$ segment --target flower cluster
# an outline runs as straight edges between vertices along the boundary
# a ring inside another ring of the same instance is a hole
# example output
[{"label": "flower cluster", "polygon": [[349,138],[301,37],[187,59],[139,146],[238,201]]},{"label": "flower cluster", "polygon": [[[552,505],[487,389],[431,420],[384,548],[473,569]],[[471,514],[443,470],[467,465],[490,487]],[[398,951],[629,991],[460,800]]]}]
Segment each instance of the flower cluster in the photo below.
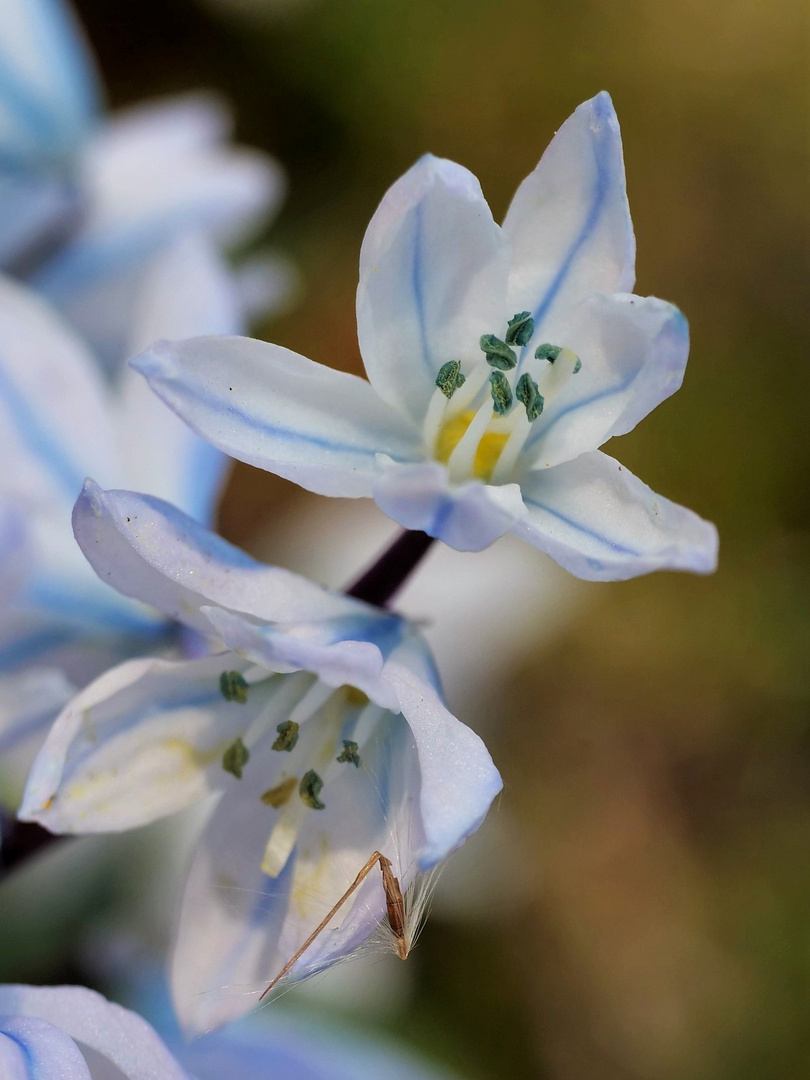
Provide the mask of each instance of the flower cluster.
[{"label": "flower cluster", "polygon": [[[516,194],[502,225],[496,224],[475,178],[462,166],[427,155],[386,193],[363,240],[357,301],[358,336],[368,381],[324,366],[277,346],[241,336],[254,302],[224,251],[257,228],[279,199],[281,179],[273,162],[227,144],[227,119],[218,103],[190,97],[105,117],[93,68],[66,10],[55,0],[13,0],[0,30],[0,530],[0,750],[38,737],[18,818],[56,834],[120,833],[206,802],[210,815],[195,848],[179,913],[171,963],[173,1006],[186,1033],[199,1034],[240,1017],[276,983],[320,972],[386,933],[403,960],[414,943],[421,900],[432,871],[476,832],[503,783],[483,741],[449,710],[434,661],[419,627],[390,608],[397,589],[435,539],[461,551],[480,551],[512,532],[580,578],[607,582],[666,568],[710,573],[717,560],[717,531],[696,514],[657,495],[600,448],[630,429],[681,385],[688,353],[688,324],[671,303],[633,294],[635,253],[618,122],[604,92],[577,108]],[[279,1029],[271,1037],[209,1036],[174,1055],[145,1021],[83,988],[0,987],[0,1072],[13,1077],[90,1076],[97,1058],[134,1080],[258,1076],[256,1061],[278,1061],[280,1074],[332,1078],[426,1075],[385,1055]],[[248,556],[212,531],[225,453],[325,495],[372,499],[407,532],[351,590],[338,593]],[[271,306],[278,275],[263,264],[264,302]]]}]

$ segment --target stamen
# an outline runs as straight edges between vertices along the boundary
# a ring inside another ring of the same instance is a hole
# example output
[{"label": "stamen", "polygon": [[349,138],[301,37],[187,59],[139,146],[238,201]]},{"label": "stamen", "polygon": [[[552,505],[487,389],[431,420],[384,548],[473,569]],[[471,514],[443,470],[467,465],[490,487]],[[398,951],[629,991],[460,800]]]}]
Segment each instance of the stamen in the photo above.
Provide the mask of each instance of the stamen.
[{"label": "stamen", "polygon": [[359,768],[361,764],[361,759],[358,750],[359,750],[358,743],[354,741],[343,739],[343,751],[337,756],[336,761],[339,763],[349,763],[354,765]]},{"label": "stamen", "polygon": [[436,377],[435,384],[445,397],[449,399],[453,396],[454,392],[462,386],[466,380],[461,370],[461,365],[459,361],[454,360],[446,363],[441,367]]},{"label": "stamen", "polygon": [[274,751],[284,751],[291,752],[298,742],[299,734],[299,724],[291,720],[287,720],[277,725],[278,736],[271,746]]},{"label": "stamen", "polygon": [[288,802],[291,795],[297,784],[297,777],[289,777],[264,793],[260,796],[261,802],[276,809],[283,806]]},{"label": "stamen", "polygon": [[539,393],[537,384],[526,371],[519,379],[515,389],[515,397],[525,405],[527,419],[531,422],[538,418],[542,413],[544,405],[544,398]]},{"label": "stamen", "polygon": [[250,754],[241,737],[238,737],[230,747],[223,753],[222,764],[223,769],[241,780],[243,769],[249,759]]},{"label": "stamen", "polygon": [[491,420],[493,411],[491,402],[488,397],[479,408],[463,435],[450,455],[447,462],[450,478],[453,482],[462,482],[471,476],[479,443]]},{"label": "stamen", "polygon": [[510,429],[505,439],[505,443],[491,473],[489,482],[493,484],[504,484],[510,481],[515,463],[531,429],[531,423],[527,417],[527,413],[521,410],[516,410],[509,416]]},{"label": "stamen", "polygon": [[493,334],[486,334],[480,337],[480,347],[485,354],[487,363],[491,366],[501,371],[513,370],[517,364],[517,357],[515,351]]},{"label": "stamen", "polygon": [[222,672],[219,683],[221,692],[226,701],[244,704],[247,702],[248,696],[249,685],[241,673],[234,670]]},{"label": "stamen", "polygon": [[535,358],[540,359],[546,359],[553,364],[557,359],[561,351],[561,347],[555,346],[549,343],[545,343],[538,346],[535,352]]},{"label": "stamen", "polygon": [[539,392],[543,395],[546,410],[563,390],[573,375],[581,369],[581,363],[575,353],[567,347],[556,347],[558,352],[554,362],[546,368],[539,381]]},{"label": "stamen", "polygon": [[318,797],[324,785],[323,779],[335,757],[336,745],[343,728],[346,715],[347,698],[342,690],[336,691],[319,682],[311,686],[289,718],[301,724],[300,739],[290,764],[290,773],[305,770],[298,788],[300,796],[283,804],[265,848],[261,866],[263,872],[273,878],[281,873],[293,850],[306,817],[308,808],[321,809],[325,806]]},{"label": "stamen", "polygon": [[301,780],[299,787],[299,794],[304,803],[311,808],[317,810],[321,810],[325,808],[325,804],[320,801],[318,797],[325,783],[314,769],[310,769],[304,775]]},{"label": "stamen", "polygon": [[490,387],[494,411],[499,415],[504,415],[509,412],[513,403],[512,392],[508,381],[501,371],[493,371],[490,377]]},{"label": "stamen", "polygon": [[529,311],[516,313],[508,323],[508,328],[505,339],[507,344],[513,344],[523,347],[527,345],[533,336],[534,330],[534,321]]}]

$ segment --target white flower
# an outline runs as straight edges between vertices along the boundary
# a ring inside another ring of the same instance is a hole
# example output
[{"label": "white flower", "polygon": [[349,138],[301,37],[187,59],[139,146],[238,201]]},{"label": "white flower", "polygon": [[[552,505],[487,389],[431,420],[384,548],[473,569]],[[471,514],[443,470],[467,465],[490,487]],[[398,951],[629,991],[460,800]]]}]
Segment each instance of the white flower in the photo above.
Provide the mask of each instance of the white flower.
[{"label": "white flower", "polygon": [[[106,1076],[111,1065],[126,1080],[191,1080],[190,1076],[180,1065],[151,1026],[136,1014],[106,1000],[99,994],[79,986],[41,987],[18,985],[0,985],[0,1075],[6,1080],[92,1080],[101,1061]],[[87,1049],[93,1052],[93,1071],[87,1059]]]},{"label": "white flower", "polygon": [[6,0],[0,22],[0,267],[27,280],[61,309],[108,362],[120,353],[142,272],[155,255],[188,229],[201,230],[220,246],[238,243],[254,234],[277,207],[285,186],[278,165],[262,153],[229,145],[231,117],[217,97],[197,94],[133,107],[109,119],[103,115],[97,78],[73,18],[61,0]]},{"label": "white flower", "polygon": [[[191,432],[149,389],[135,373],[122,366],[113,381],[104,378],[95,357],[78,335],[33,291],[0,275],[0,510],[0,745],[6,747],[50,720],[75,689],[115,662],[167,642],[175,631],[161,615],[123,597],[99,581],[76,546],[70,525],[73,506],[88,473],[98,475],[109,485],[148,490],[172,500],[203,521],[210,519],[223,475],[225,458]],[[153,263],[133,306],[128,345],[139,349],[157,333],[181,336],[204,328],[213,333],[239,330],[242,320],[233,277],[205,236],[191,233],[177,239]]]},{"label": "white flower", "polygon": [[[244,1012],[308,937],[376,850],[390,859],[403,891],[477,829],[502,782],[481,740],[446,710],[428,649],[416,629],[394,614],[327,591],[289,572],[257,563],[164,502],[126,492],[103,492],[89,482],[73,516],[78,543],[102,579],[200,632],[217,634],[228,652],[188,661],[140,659],[115,667],[78,694],[57,719],[31,771],[20,816],[60,833],[126,830],[181,809],[212,792],[221,794],[190,871],[173,959],[174,1002],[184,1026],[199,1031]],[[294,967],[290,977],[304,977],[353,951],[375,931],[387,910],[379,873],[367,878]]]},{"label": "white flower", "polygon": [[581,105],[559,131],[536,169],[519,188],[501,229],[495,222],[473,175],[452,162],[425,156],[387,193],[370,224],[361,253],[357,306],[359,342],[370,382],[313,363],[285,349],[258,341],[202,339],[157,345],[134,362],[153,387],[194,429],[231,455],[286,477],[318,493],[345,497],[372,496],[387,514],[409,529],[422,530],[461,550],[479,550],[510,530],[540,548],[581,578],[623,579],[661,567],[708,572],[715,567],[717,541],[715,527],[655,494],[597,446],[627,431],[681,384],[688,348],[687,322],[671,304],[631,295],[635,244],[627,205],[618,123],[607,93]]}]

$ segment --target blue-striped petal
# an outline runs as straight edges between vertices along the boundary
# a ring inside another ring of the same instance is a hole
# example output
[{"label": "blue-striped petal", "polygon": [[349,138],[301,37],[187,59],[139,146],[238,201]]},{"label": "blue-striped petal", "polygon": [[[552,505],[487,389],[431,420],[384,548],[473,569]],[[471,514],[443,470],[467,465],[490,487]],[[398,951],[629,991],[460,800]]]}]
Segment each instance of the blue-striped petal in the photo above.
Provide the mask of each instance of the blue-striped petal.
[{"label": "blue-striped petal", "polygon": [[51,1023],[37,1017],[0,1015],[0,1074],[4,1080],[91,1080],[91,1075],[83,1055],[72,1038]]},{"label": "blue-striped petal", "polygon": [[641,297],[628,294],[592,295],[571,311],[559,338],[581,358],[582,369],[571,378],[553,405],[534,422],[520,461],[532,469],[551,467],[597,448],[610,438],[627,433],[654,408],[682,386],[689,350],[689,329],[685,318],[675,306],[653,297]]},{"label": "blue-striped petal", "polygon": [[371,496],[378,453],[403,461],[420,457],[421,433],[386,403],[365,380],[315,363],[286,349],[249,338],[196,338],[177,343],[160,342],[131,363],[146,377],[153,389],[201,436],[231,456],[294,481],[317,493],[346,497]]},{"label": "blue-striped petal", "polygon": [[368,614],[373,609],[340,594],[330,592],[296,574],[257,561],[162,500],[121,491],[105,492],[89,480],[74,512],[74,531],[81,549],[101,579],[118,590],[203,633],[211,633],[211,623],[201,609],[211,605],[246,614],[266,622],[290,624]]},{"label": "blue-striped petal", "polygon": [[514,527],[513,532],[553,557],[561,566],[582,579],[598,581],[622,580],[656,570],[667,569],[709,573],[716,569],[718,541],[716,528],[691,511],[656,494],[615,460],[597,450],[550,469],[530,473],[523,485],[523,496],[529,515]]},{"label": "blue-striped petal", "polygon": [[370,382],[386,402],[421,426],[438,371],[449,360],[476,362],[481,358],[479,343],[481,334],[495,332],[505,318],[508,246],[483,196],[478,180],[465,167],[427,154],[388,190],[368,227],[361,250],[357,310],[359,344]]},{"label": "blue-striped petal", "polygon": [[74,697],[54,723],[32,767],[19,815],[25,820],[35,820],[56,833],[113,832],[133,828],[186,808],[234,778],[222,768],[223,754],[268,706],[273,689],[267,681],[251,687],[245,704],[224,699],[219,680],[224,671],[245,671],[250,663],[230,652],[194,661],[144,659],[129,661],[107,672]]},{"label": "blue-striped petal", "polygon": [[445,467],[431,460],[413,464],[382,463],[373,491],[375,501],[385,513],[407,529],[424,531],[460,551],[480,551],[512,529],[525,512],[517,483],[495,486],[475,480],[462,484],[451,484]]},{"label": "blue-striped petal", "polygon": [[634,281],[635,244],[625,187],[625,175],[618,121],[609,95],[605,91],[579,106],[554,137],[536,169],[519,186],[502,226],[513,248],[509,288],[509,311],[530,310],[535,320],[535,335],[523,351],[521,359],[531,355],[540,341],[553,340],[553,328],[564,313],[591,292],[630,291]]},{"label": "blue-striped petal", "polygon": [[[227,465],[227,459],[193,432],[151,389],[139,374],[128,367],[122,373],[119,385],[123,476],[121,486],[164,498],[200,521],[210,522]],[[244,328],[235,279],[209,237],[197,231],[182,235],[151,263],[136,303],[127,356],[136,354],[158,339],[176,339],[203,334],[237,334]]]},{"label": "blue-striped petal", "polygon": [[109,413],[109,401],[92,357],[71,329],[31,290],[0,277],[0,455],[3,461],[0,493],[14,494],[34,505],[70,507],[80,491],[90,468],[112,478],[119,470]]},{"label": "blue-striped petal", "polygon": [[73,153],[91,125],[98,108],[99,89],[80,33],[69,9],[59,0],[5,0],[0,28],[0,159],[8,163],[57,162]]},{"label": "blue-striped petal", "polygon": [[[40,987],[11,984],[0,987],[0,1015],[38,1018],[59,1029],[76,1042],[95,1051],[117,1068],[127,1080],[191,1080],[150,1025],[134,1013],[106,1000],[99,994],[86,988],[72,986]],[[35,1074],[38,1080],[83,1080],[87,1074],[65,1072],[42,1075]]]}]

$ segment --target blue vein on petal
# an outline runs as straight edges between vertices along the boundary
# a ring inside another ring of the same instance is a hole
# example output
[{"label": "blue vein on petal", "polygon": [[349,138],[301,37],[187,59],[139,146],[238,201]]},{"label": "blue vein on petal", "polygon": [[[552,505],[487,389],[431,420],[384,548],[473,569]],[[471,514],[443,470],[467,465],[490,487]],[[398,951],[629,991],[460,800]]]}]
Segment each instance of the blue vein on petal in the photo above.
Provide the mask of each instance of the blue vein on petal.
[{"label": "blue vein on petal", "polygon": [[[526,450],[540,441],[557,422],[569,413],[578,410],[603,399],[612,397],[622,393],[627,390],[639,375],[639,371],[633,371],[627,379],[587,398],[573,402],[563,408],[553,410],[545,426],[538,426],[537,431],[529,434],[523,453],[525,458]],[[616,417],[611,426],[612,428],[620,417]],[[603,437],[599,445],[608,440]]]},{"label": "blue vein on petal", "polygon": [[29,1045],[18,1037],[12,1034],[5,1029],[0,1029],[0,1034],[19,1047],[21,1053],[27,1065],[28,1074],[31,1080],[39,1080],[39,1076],[45,1076],[41,1072],[38,1064]]},{"label": "blue vein on petal", "polygon": [[422,273],[423,265],[423,242],[424,220],[423,202],[418,202],[413,211],[415,220],[414,227],[414,241],[411,278],[411,282],[419,325],[421,351],[424,363],[431,374],[431,378],[435,377],[435,365],[432,358],[425,321],[424,298]]},{"label": "blue vein on petal", "polygon": [[166,617],[140,610],[136,602],[123,597],[112,589],[102,588],[88,589],[75,587],[69,582],[43,576],[29,585],[25,593],[25,600],[33,606],[48,612],[62,616],[79,625],[89,623],[124,633],[151,636],[164,633],[167,625]]},{"label": "blue vein on petal", "polygon": [[15,641],[4,647],[0,647],[0,673],[13,671],[18,668],[70,643],[77,636],[76,631],[68,628],[63,628],[34,633],[24,638]]},{"label": "blue vein on petal", "polygon": [[[596,178],[592,201],[586,219],[579,233],[571,245],[558,271],[535,310],[533,315],[535,327],[539,328],[541,323],[567,278],[574,260],[582,247],[588,240],[600,217],[610,189],[610,163],[609,156],[613,147],[612,137],[608,133],[608,137],[592,144],[596,171]],[[600,107],[595,107],[595,119],[606,120],[609,116],[611,111]],[[531,347],[531,343],[523,347],[520,359],[521,366]]]},{"label": "blue vein on petal", "polygon": [[[336,442],[292,430],[264,422],[230,403],[223,405],[222,399],[215,393],[206,393],[202,388],[196,387],[193,395],[195,400],[214,413],[225,413],[239,419],[248,429],[270,437],[277,437],[294,442],[298,442],[324,449],[373,458],[379,453],[384,453],[394,461],[401,463],[412,460],[397,456],[389,450],[384,450],[380,447],[363,447],[356,444]],[[171,377],[165,377],[157,365],[135,363],[131,361],[132,366],[146,376],[151,385],[153,379],[159,384],[173,383]],[[273,453],[272,459],[277,462],[307,466],[312,462],[287,459]],[[225,452],[236,456],[223,445]]]},{"label": "blue vein on petal", "polygon": [[0,399],[5,401],[11,419],[30,451],[42,462],[64,490],[72,502],[78,495],[82,488],[85,474],[72,466],[64,450],[40,422],[23,395],[18,389],[0,362]]},{"label": "blue vein on petal", "polygon": [[643,553],[617,543],[586,527],[563,514],[528,496],[523,492],[524,503],[543,511],[584,535],[593,539],[618,554],[641,557]]}]

